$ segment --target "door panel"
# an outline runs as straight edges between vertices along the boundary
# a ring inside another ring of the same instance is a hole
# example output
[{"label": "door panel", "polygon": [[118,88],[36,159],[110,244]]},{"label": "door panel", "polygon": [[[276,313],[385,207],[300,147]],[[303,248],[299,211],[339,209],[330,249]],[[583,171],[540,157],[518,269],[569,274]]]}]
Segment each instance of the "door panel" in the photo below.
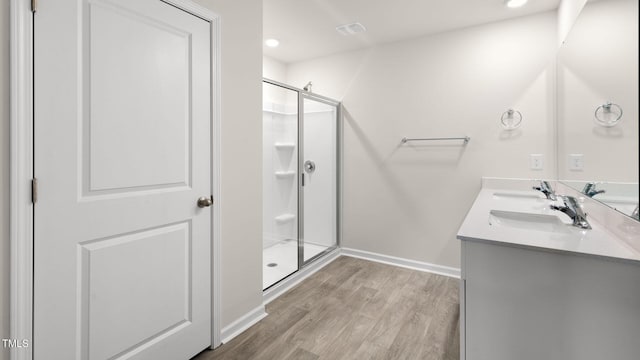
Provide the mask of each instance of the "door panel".
[{"label": "door panel", "polygon": [[305,183],[303,189],[303,201],[304,207],[303,225],[304,253],[303,260],[307,261],[315,256],[332,247],[337,246],[337,173],[338,169],[337,154],[337,106],[304,96],[303,105],[304,113],[303,120],[303,139],[301,163],[305,173]]},{"label": "door panel", "polygon": [[[80,290],[81,302],[89,306],[83,307],[81,316],[86,322],[81,329],[88,332],[88,339],[83,345],[89,349],[82,349],[92,359],[105,359],[126,349],[138,347],[155,338],[182,327],[192,321],[191,312],[191,275],[189,260],[191,244],[190,222],[178,224],[80,244],[81,253],[79,261],[82,265]],[[112,326],[115,324],[138,324],[138,326]],[[102,295],[91,300],[91,294]]]},{"label": "door panel", "polygon": [[157,186],[189,185],[190,171],[189,132],[191,124],[190,111],[191,95],[189,90],[191,70],[189,60],[191,50],[189,33],[173,27],[162,19],[144,17],[128,10],[97,3],[89,3],[86,41],[82,49],[86,86],[84,106],[88,115],[83,120],[85,153],[88,163],[83,172],[86,177],[89,192],[104,190],[144,189]]},{"label": "door panel", "polygon": [[35,17],[34,172],[39,181],[39,199],[35,206],[34,269],[34,359],[188,359],[211,344],[211,208],[197,208],[197,197],[211,195],[211,58],[210,23],[158,0],[116,1],[59,0],[42,2]]}]

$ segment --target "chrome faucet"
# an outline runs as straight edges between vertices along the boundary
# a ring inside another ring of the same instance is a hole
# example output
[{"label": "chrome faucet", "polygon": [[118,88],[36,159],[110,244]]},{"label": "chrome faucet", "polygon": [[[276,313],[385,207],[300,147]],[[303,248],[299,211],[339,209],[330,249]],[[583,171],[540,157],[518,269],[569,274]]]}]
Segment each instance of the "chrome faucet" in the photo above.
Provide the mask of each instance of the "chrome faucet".
[{"label": "chrome faucet", "polygon": [[548,181],[541,180],[540,182],[540,186],[534,186],[532,187],[533,189],[541,192],[545,195],[547,199],[555,201],[557,199],[556,196],[555,192],[552,188]]},{"label": "chrome faucet", "polygon": [[600,190],[596,190],[596,183],[592,182],[588,182],[584,187],[582,191],[582,193],[588,196],[588,197],[592,197],[598,194],[605,193],[605,189]]},{"label": "chrome faucet", "polygon": [[551,205],[550,208],[553,210],[557,210],[562,212],[569,216],[572,220],[574,226],[584,229],[592,229],[586,218],[587,215],[574,197],[570,196],[560,196],[564,203],[564,206]]},{"label": "chrome faucet", "polygon": [[640,204],[638,205],[637,205],[633,212],[632,211],[631,217],[635,219],[640,221]]}]

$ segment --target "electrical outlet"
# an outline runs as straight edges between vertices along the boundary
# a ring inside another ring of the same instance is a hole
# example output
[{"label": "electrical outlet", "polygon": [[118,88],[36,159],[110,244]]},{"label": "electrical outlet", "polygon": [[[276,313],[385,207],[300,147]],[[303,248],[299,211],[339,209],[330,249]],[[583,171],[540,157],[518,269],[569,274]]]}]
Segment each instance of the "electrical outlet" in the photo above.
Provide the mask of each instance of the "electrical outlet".
[{"label": "electrical outlet", "polygon": [[541,154],[530,154],[530,169],[533,170],[542,170],[543,168],[543,155]]},{"label": "electrical outlet", "polygon": [[568,169],[571,171],[583,171],[584,165],[584,155],[582,154],[569,154],[569,158]]}]

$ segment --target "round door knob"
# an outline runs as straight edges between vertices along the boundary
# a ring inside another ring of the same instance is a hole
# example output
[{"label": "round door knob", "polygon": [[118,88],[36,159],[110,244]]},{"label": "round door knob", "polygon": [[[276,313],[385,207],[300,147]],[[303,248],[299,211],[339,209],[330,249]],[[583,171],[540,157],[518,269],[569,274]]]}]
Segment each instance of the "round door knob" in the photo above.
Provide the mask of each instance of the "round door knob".
[{"label": "round door knob", "polygon": [[203,208],[211,206],[213,203],[213,199],[212,197],[208,197],[202,196],[204,197],[200,197],[197,202],[197,206],[200,208]]}]

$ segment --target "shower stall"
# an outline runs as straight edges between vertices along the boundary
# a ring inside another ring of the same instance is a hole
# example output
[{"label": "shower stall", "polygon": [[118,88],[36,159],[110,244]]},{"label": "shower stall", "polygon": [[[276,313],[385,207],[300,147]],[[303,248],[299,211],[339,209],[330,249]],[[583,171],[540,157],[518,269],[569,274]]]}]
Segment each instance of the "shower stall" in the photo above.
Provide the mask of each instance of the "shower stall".
[{"label": "shower stall", "polygon": [[264,78],[263,83],[263,288],[266,289],[335,249],[339,243],[340,150],[341,128],[339,113],[340,102],[284,84]]}]

